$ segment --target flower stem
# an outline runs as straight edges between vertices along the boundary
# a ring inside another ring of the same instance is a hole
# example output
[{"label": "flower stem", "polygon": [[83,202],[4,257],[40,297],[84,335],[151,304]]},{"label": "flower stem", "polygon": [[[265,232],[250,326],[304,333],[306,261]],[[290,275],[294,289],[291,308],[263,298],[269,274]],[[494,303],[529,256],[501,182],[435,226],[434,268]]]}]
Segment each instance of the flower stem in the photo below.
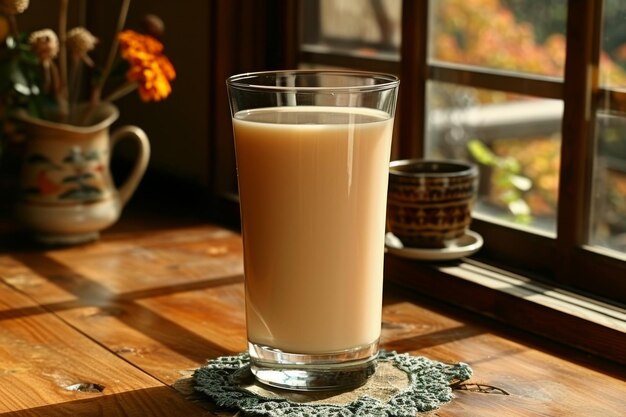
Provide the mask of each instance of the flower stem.
[{"label": "flower stem", "polygon": [[19,32],[17,22],[15,15],[10,14],[6,16],[8,20],[10,28],[11,35],[14,39],[14,40],[17,44],[19,41]]},{"label": "flower stem", "polygon": [[135,82],[129,82],[131,81],[125,83],[116,89],[108,95],[105,99],[105,101],[112,102],[119,99],[137,89],[139,85]]},{"label": "flower stem", "polygon": [[83,119],[83,124],[91,117],[94,110],[100,102],[103,88],[109,76],[116,58],[119,42],[117,35],[122,31],[125,25],[130,5],[130,0],[123,0],[117,24],[117,27],[113,37],[107,60],[103,71],[102,76],[98,82],[94,84],[91,95],[89,107],[85,112]]},{"label": "flower stem", "polygon": [[130,0],[123,0],[118,20],[117,26],[106,63],[103,72],[102,76],[98,83],[94,87],[92,94],[92,106],[98,103],[101,97],[103,87],[110,74],[112,68],[116,57],[119,44],[117,36],[124,28],[130,5]]},{"label": "flower stem", "polygon": [[[56,99],[59,106],[59,119],[58,121],[63,123],[67,121],[68,112],[67,111],[67,99],[62,96],[61,91],[62,88],[61,85],[62,82],[59,69],[55,63],[51,62],[49,66],[50,73],[51,79],[51,87],[55,94]],[[65,107],[62,106],[65,105]]]},{"label": "flower stem", "polygon": [[[74,109],[77,105],[80,92],[80,80],[82,72],[83,65],[81,59],[72,59],[72,65],[70,69],[69,82],[69,89],[70,97],[69,95],[70,110]],[[72,113],[72,111],[69,112]]]},{"label": "flower stem", "polygon": [[44,78],[43,83],[43,92],[47,94],[48,92],[49,94],[51,87],[52,89],[52,62],[51,65],[43,65],[43,74]]},{"label": "flower stem", "polygon": [[57,92],[57,99],[59,107],[59,111],[62,118],[66,118],[69,112],[68,105],[68,86],[67,53],[66,38],[67,40],[67,26],[68,6],[69,0],[60,0],[59,7],[59,28],[58,32],[59,42],[59,74],[60,72],[59,89]]}]

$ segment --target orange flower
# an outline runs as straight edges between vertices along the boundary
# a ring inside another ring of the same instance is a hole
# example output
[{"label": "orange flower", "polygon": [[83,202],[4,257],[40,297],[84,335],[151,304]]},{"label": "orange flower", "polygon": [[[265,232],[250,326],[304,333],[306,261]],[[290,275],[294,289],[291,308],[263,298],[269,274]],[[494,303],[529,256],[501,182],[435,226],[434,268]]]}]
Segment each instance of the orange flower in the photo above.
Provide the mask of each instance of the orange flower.
[{"label": "orange flower", "polygon": [[143,101],[159,101],[169,96],[171,89],[170,81],[174,80],[176,76],[175,70],[172,64],[169,60],[163,53],[163,44],[151,36],[140,34],[131,30],[120,32],[118,37],[120,44],[120,51],[122,58],[129,62],[131,67],[126,75],[128,80],[138,83],[140,96]]},{"label": "orange flower", "polygon": [[163,53],[163,46],[161,42],[150,36],[141,34],[132,30],[127,30],[119,33],[118,38],[120,45],[122,56],[126,58],[124,54],[128,51],[130,55],[141,52],[156,55]]}]

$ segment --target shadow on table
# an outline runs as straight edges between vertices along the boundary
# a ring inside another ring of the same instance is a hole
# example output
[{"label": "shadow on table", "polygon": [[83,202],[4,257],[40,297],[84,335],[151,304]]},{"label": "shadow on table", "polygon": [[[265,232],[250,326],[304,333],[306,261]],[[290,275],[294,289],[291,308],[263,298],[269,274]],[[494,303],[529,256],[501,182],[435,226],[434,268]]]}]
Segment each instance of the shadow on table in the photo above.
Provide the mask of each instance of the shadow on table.
[{"label": "shadow on table", "polygon": [[125,392],[107,394],[106,389],[101,393],[75,393],[75,398],[85,397],[62,403],[53,404],[16,411],[0,413],[0,417],[26,417],[89,416],[124,417],[142,416],[161,417],[182,416],[191,417],[208,415],[207,411],[213,407],[207,402],[196,403],[191,401],[170,387],[166,386],[161,386]]}]

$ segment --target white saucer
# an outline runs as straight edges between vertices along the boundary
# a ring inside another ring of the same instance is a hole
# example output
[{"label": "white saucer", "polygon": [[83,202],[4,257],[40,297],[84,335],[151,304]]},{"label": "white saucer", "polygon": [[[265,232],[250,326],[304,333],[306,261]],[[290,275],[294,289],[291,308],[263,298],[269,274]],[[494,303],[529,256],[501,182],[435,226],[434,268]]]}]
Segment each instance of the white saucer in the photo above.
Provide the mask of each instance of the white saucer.
[{"label": "white saucer", "polygon": [[452,260],[471,255],[480,249],[483,245],[483,238],[478,233],[468,230],[463,236],[457,239],[444,248],[421,248],[405,247],[402,243],[396,236],[389,232],[385,235],[385,245],[389,253],[401,257],[419,260],[429,260],[433,261]]}]

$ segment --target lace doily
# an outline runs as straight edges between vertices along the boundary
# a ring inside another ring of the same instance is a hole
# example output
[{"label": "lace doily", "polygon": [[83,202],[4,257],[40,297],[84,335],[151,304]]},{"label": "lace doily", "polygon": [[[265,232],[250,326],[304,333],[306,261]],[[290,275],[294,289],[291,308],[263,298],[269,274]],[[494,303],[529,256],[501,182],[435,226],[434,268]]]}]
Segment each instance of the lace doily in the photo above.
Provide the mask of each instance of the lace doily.
[{"label": "lace doily", "polygon": [[376,373],[363,386],[349,391],[335,392],[293,392],[269,387],[256,383],[250,371],[250,359],[247,353],[231,356],[226,356],[211,360],[204,366],[196,370],[193,375],[194,389],[209,396],[218,406],[228,408],[241,410],[244,415],[255,416],[280,417],[414,417],[417,412],[431,411],[452,400],[453,396],[450,385],[464,381],[471,377],[473,370],[465,363],[447,364],[419,356],[380,351]]}]

